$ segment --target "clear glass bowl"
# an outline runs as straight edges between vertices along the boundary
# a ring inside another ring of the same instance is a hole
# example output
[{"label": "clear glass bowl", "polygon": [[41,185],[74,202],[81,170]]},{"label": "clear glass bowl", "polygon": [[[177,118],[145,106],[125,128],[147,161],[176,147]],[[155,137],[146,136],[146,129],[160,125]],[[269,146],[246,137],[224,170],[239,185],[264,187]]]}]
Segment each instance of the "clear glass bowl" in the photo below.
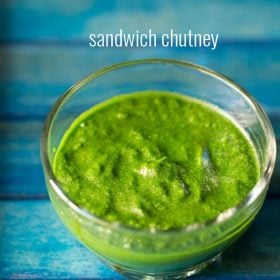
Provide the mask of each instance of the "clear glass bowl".
[{"label": "clear glass bowl", "polygon": [[[200,270],[212,261],[242,234],[253,220],[263,203],[268,187],[275,162],[276,152],[276,146],[275,137],[270,123],[265,113],[253,98],[244,90],[227,78],[213,71],[191,63],[179,61],[156,59],[127,62],[115,65],[95,72],[73,86],[55,104],[47,119],[43,130],[41,142],[41,155],[47,187],[51,201],[60,218],[74,235],[78,239],[109,265],[131,278],[159,279],[182,278],[193,274]],[[239,204],[220,214],[214,219],[202,224],[193,224],[177,230],[157,231],[132,229],[117,223],[111,223],[104,221],[83,209],[70,200],[64,192],[53,172],[52,164],[56,150],[64,133],[73,121],[82,113],[94,105],[116,95],[146,90],[161,90],[181,93],[213,104],[221,109],[245,131],[254,146],[258,156],[261,173],[259,180],[245,199]]]}]

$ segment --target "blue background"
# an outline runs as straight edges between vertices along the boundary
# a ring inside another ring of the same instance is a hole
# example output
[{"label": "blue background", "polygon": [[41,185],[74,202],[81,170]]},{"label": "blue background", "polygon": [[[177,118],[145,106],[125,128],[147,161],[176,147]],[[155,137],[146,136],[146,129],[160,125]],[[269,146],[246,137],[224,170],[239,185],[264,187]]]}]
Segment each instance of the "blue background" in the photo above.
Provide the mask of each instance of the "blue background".
[{"label": "blue background", "polygon": [[[39,155],[39,139],[43,122],[55,100],[75,82],[97,69],[121,61],[144,58],[171,58],[187,60],[209,67],[228,76],[245,88],[263,105],[271,120],[276,133],[279,147],[280,120],[280,1],[249,0],[243,1],[184,1],[146,0],[138,1],[120,0],[104,1],[80,0],[46,1],[24,0],[1,0],[0,5],[1,30],[0,35],[0,233],[0,278],[24,279],[29,278],[54,278],[121,279],[121,277],[102,264],[96,257],[76,241],[57,218],[49,202],[43,178]],[[279,181],[280,163],[278,158],[267,199],[259,215],[249,231],[214,264],[201,274],[197,279],[259,279],[280,279],[280,196]],[[172,28],[177,32],[185,33],[190,29],[197,33],[219,33],[220,37],[215,51],[203,48],[90,48],[88,37],[89,33],[117,33],[121,27],[126,32],[146,32],[150,28],[159,34],[167,32]]]}]

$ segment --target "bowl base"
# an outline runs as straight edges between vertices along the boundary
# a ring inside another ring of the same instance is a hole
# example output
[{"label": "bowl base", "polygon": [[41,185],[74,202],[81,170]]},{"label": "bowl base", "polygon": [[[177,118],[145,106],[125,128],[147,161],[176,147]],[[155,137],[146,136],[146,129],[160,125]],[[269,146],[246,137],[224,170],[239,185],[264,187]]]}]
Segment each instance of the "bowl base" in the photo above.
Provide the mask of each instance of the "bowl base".
[{"label": "bowl base", "polygon": [[120,273],[128,279],[132,279],[155,280],[177,279],[184,279],[200,272],[207,267],[210,263],[214,262],[217,258],[219,258],[221,254],[218,254],[218,255],[200,264],[177,271],[168,272],[160,273],[147,273],[139,272],[131,270],[117,266],[111,264],[110,266],[115,270]]}]

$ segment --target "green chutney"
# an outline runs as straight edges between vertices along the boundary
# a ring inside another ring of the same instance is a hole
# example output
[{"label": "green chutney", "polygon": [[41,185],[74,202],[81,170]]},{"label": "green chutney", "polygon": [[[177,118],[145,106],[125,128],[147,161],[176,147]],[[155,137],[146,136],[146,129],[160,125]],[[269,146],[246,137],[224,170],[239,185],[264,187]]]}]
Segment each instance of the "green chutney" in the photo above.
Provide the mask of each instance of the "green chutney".
[{"label": "green chutney", "polygon": [[202,223],[214,218],[223,211],[238,204],[245,198],[256,183],[260,174],[256,152],[247,136],[237,125],[220,110],[209,104],[180,94],[161,91],[144,91],[116,96],[93,107],[79,116],[68,129],[63,137],[55,155],[53,166],[54,172],[67,196],[76,204],[100,218],[110,222],[116,222],[133,228],[166,230],[180,228],[195,223]]}]

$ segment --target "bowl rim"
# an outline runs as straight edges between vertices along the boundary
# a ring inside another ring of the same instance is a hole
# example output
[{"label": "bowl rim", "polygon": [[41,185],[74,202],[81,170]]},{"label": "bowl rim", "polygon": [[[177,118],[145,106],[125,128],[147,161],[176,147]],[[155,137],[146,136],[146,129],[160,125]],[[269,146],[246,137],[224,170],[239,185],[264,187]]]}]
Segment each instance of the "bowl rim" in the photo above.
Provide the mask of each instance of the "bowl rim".
[{"label": "bowl rim", "polygon": [[[252,96],[248,92],[226,76],[203,66],[187,61],[171,59],[165,59],[151,58],[149,59],[143,59],[127,61],[111,65],[98,70],[90,74],[77,82],[64,93],[55,103],[45,121],[41,135],[40,148],[41,158],[42,164],[44,168],[45,176],[48,180],[50,186],[58,196],[62,200],[73,210],[91,221],[109,228],[116,228],[139,233],[155,233],[159,234],[187,232],[189,233],[201,229],[219,224],[228,220],[238,212],[252,204],[267,188],[273,171],[276,159],[276,138],[270,121],[266,113]],[[265,160],[263,170],[256,184],[244,199],[238,204],[220,213],[215,217],[203,223],[194,223],[180,228],[164,230],[150,228],[138,229],[116,222],[109,222],[100,218],[87,210],[81,207],[69,198],[60,186],[59,182],[55,177],[48,154],[48,138],[51,127],[56,114],[66,101],[82,87],[96,78],[116,70],[127,67],[145,64],[156,64],[175,65],[188,68],[202,73],[208,76],[216,79],[226,84],[240,94],[249,104],[255,111],[265,134],[266,139],[268,139],[267,150],[268,155]]]}]

